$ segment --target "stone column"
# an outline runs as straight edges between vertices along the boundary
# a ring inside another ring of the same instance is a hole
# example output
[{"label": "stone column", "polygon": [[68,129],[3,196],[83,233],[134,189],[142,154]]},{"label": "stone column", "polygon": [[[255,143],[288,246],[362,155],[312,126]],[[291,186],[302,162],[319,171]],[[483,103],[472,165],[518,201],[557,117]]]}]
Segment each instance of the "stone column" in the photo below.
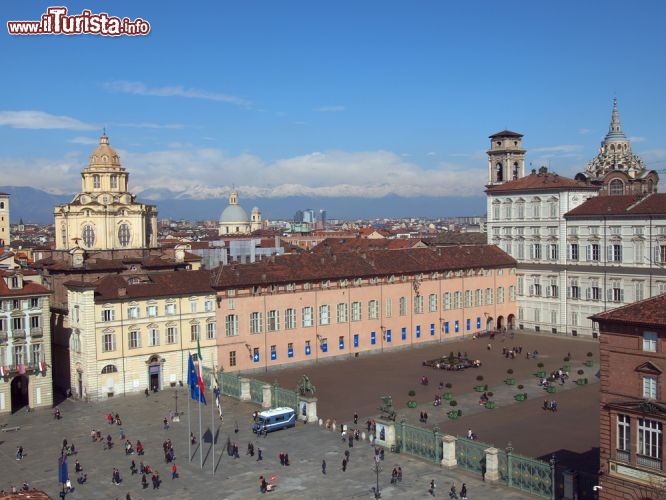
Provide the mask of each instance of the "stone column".
[{"label": "stone column", "polygon": [[302,421],[305,423],[316,422],[318,421],[317,412],[317,397],[299,396],[298,410],[297,414],[298,416],[298,420]]},{"label": "stone column", "polygon": [[264,386],[263,384],[263,389],[262,393],[263,399],[262,404],[262,408],[269,409],[272,407],[272,386],[269,384],[265,384]]},{"label": "stone column", "polygon": [[485,450],[485,479],[491,481],[499,481],[499,464],[498,457],[499,449],[492,447]]},{"label": "stone column", "polygon": [[240,388],[241,386],[240,394],[240,400],[243,401],[249,401],[251,400],[250,389],[250,379],[248,378],[244,377],[240,378]]},{"label": "stone column", "polygon": [[452,468],[457,466],[456,451],[456,446],[457,438],[453,436],[449,435],[442,436],[443,452],[443,456],[441,461],[441,465],[448,468]]}]

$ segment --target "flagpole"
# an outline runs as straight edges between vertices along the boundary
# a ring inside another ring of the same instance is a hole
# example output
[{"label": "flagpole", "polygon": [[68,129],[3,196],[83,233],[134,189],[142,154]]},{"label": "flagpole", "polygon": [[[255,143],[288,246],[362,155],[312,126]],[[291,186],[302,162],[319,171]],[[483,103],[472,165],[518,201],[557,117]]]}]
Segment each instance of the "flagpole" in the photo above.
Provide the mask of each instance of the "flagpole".
[{"label": "flagpole", "polygon": [[[212,453],[213,458],[212,463],[212,475],[215,476],[215,465],[216,461],[215,454],[215,432],[214,417],[215,405],[211,403],[211,419]],[[215,375],[214,364],[212,363],[211,388],[214,393],[214,386]],[[213,357],[211,352],[211,359],[213,362]],[[213,398],[216,397],[213,392]]]},{"label": "flagpole", "polygon": [[188,456],[190,463],[192,460],[191,446],[192,444],[191,435],[192,437],[191,428],[191,416],[190,405],[191,393],[189,365],[188,366],[188,388],[190,393],[187,398],[188,404],[188,438],[187,436],[188,442]]},{"label": "flagpole", "polygon": [[199,406],[199,438],[200,460],[200,466],[202,470],[203,468],[203,460],[202,433],[202,429],[201,404],[201,396],[200,394],[198,408]]}]

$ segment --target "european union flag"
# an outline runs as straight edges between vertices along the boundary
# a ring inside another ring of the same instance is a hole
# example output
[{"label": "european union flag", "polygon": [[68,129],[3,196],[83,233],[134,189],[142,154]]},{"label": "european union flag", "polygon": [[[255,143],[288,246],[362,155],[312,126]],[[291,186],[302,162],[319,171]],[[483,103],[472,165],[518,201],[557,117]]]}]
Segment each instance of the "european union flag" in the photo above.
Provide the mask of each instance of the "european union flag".
[{"label": "european union flag", "polygon": [[204,395],[200,390],[198,375],[194,363],[193,358],[191,354],[189,354],[188,367],[188,372],[187,383],[190,388],[191,396],[192,400],[198,401],[205,404],[205,399]]}]

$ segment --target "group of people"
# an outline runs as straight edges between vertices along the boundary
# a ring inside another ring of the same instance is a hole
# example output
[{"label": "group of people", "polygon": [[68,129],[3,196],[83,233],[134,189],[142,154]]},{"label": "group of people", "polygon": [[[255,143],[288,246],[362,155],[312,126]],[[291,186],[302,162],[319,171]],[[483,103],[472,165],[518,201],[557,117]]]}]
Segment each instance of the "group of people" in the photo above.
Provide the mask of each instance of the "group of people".
[{"label": "group of people", "polygon": [[397,466],[393,468],[391,475],[391,484],[395,484],[399,482],[402,482],[402,470],[401,466]]},{"label": "group of people", "polygon": [[112,414],[114,413],[109,413],[106,417],[108,424],[113,425],[114,423],[120,426],[122,423],[121,419],[118,413]]},{"label": "group of people", "polygon": [[167,438],[163,443],[163,448],[165,459],[166,464],[173,462],[175,459],[175,453],[172,442],[170,438]]},{"label": "group of people", "polygon": [[543,405],[543,410],[549,410],[547,411],[557,412],[558,406],[558,404],[556,400],[544,400]]},{"label": "group of people", "polygon": [[425,411],[421,411],[420,414],[420,419],[419,419],[421,423],[427,424],[428,417],[428,413]]}]

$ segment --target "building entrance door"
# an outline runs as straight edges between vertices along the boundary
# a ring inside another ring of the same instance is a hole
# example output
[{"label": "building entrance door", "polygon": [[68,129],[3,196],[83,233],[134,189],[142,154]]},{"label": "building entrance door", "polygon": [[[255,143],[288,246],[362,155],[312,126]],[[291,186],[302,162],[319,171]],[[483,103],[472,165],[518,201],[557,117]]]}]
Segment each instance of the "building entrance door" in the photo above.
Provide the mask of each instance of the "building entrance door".
[{"label": "building entrance door", "polygon": [[161,389],[161,383],[160,370],[161,368],[159,364],[154,365],[149,365],[149,379],[150,387],[153,392],[156,392]]},{"label": "building entrance door", "polygon": [[12,413],[15,413],[21,409],[29,405],[29,380],[27,376],[23,375],[19,375],[12,380],[11,385],[11,399]]}]

